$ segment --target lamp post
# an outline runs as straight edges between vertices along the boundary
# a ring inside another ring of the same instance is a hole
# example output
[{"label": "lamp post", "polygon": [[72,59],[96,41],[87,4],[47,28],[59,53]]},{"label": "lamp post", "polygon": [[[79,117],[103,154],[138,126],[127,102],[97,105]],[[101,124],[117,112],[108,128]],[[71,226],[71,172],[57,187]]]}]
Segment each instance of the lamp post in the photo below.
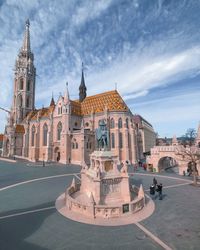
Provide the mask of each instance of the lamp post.
[{"label": "lamp post", "polygon": [[45,160],[44,162],[45,153],[43,153],[43,167],[45,167]]}]

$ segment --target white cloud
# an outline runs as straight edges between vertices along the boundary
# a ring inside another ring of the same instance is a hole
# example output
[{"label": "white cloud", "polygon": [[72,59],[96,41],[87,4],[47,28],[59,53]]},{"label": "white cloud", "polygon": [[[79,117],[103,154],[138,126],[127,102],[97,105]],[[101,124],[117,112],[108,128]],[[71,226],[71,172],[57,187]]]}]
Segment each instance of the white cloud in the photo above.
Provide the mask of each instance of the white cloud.
[{"label": "white cloud", "polygon": [[[200,47],[196,47],[189,49],[183,51],[178,53],[174,53],[173,55],[169,54],[156,55],[156,42],[151,49],[151,56],[148,52],[148,48],[144,50],[142,54],[138,55],[138,54],[127,55],[126,59],[119,58],[117,62],[113,65],[108,68],[104,69],[100,72],[96,73],[89,77],[89,83],[91,86],[90,91],[95,93],[97,86],[100,92],[104,90],[108,85],[112,88],[114,88],[114,82],[117,82],[119,90],[122,94],[126,96],[132,93],[135,99],[135,93],[141,92],[147,94],[150,89],[172,83],[180,79],[184,79],[187,75],[199,71],[200,67]],[[92,82],[98,82],[102,84],[96,85],[92,84]],[[154,53],[152,53],[152,48],[154,48]],[[142,92],[145,90],[147,92]],[[101,82],[98,80],[101,79]]]},{"label": "white cloud", "polygon": [[112,2],[112,0],[99,0],[95,2],[95,4],[90,0],[85,0],[81,6],[77,8],[75,12],[72,17],[72,25],[78,26],[82,25],[87,21],[88,21],[97,17],[104,11],[109,7]]}]

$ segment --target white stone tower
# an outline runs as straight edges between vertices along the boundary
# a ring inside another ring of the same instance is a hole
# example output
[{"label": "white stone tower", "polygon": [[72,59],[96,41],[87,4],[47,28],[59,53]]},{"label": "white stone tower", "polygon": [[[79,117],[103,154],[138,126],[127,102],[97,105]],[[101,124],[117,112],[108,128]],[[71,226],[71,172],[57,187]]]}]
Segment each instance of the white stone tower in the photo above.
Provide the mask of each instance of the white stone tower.
[{"label": "white stone tower", "polygon": [[12,102],[11,114],[13,121],[14,124],[19,124],[24,118],[28,112],[34,109],[35,103],[35,82],[36,70],[33,63],[34,59],[34,55],[31,51],[29,26],[30,26],[29,20],[27,20],[25,26],[25,32],[24,37],[23,44],[18,55],[15,66],[14,87],[13,104]]}]

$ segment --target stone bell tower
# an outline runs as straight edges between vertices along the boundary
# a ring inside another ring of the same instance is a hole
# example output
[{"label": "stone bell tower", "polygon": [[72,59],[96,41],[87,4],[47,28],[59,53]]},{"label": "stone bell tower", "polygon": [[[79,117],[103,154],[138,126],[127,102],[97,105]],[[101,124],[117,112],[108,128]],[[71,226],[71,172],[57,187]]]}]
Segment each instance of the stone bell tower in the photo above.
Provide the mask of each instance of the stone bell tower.
[{"label": "stone bell tower", "polygon": [[15,66],[14,85],[14,90],[13,101],[11,111],[12,122],[15,124],[19,124],[24,118],[28,112],[34,109],[35,103],[35,82],[36,70],[34,66],[34,56],[32,52],[31,52],[29,27],[30,25],[29,20],[27,20],[25,26],[25,30],[23,44],[18,55]]}]

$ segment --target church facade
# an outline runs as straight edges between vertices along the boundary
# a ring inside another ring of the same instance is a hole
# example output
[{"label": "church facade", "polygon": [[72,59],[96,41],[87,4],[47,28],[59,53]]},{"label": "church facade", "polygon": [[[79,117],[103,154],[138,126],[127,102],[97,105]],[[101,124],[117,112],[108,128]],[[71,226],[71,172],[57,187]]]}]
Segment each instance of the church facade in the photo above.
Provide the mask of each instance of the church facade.
[{"label": "church facade", "polygon": [[[110,140],[109,147],[118,157],[119,161],[127,161],[130,163],[136,163],[141,157],[141,151],[147,138],[141,138],[141,130],[136,125],[134,121],[134,116],[120,95],[117,90],[110,91],[87,97],[87,90],[84,77],[84,73],[82,69],[81,83],[79,87],[79,100],[71,100],[67,85],[64,95],[60,95],[56,103],[52,97],[51,101],[49,106],[39,109],[35,109],[35,84],[36,70],[34,64],[34,56],[31,50],[30,41],[29,20],[26,24],[23,44],[16,61],[14,79],[14,89],[12,105],[9,115],[8,122],[5,128],[5,133],[3,139],[3,156],[14,156],[24,158],[33,161],[55,161],[63,163],[89,164],[89,156],[96,148],[95,132],[102,120],[106,123],[109,133]],[[155,134],[151,125],[148,131],[151,139],[151,145],[155,145]]]}]

